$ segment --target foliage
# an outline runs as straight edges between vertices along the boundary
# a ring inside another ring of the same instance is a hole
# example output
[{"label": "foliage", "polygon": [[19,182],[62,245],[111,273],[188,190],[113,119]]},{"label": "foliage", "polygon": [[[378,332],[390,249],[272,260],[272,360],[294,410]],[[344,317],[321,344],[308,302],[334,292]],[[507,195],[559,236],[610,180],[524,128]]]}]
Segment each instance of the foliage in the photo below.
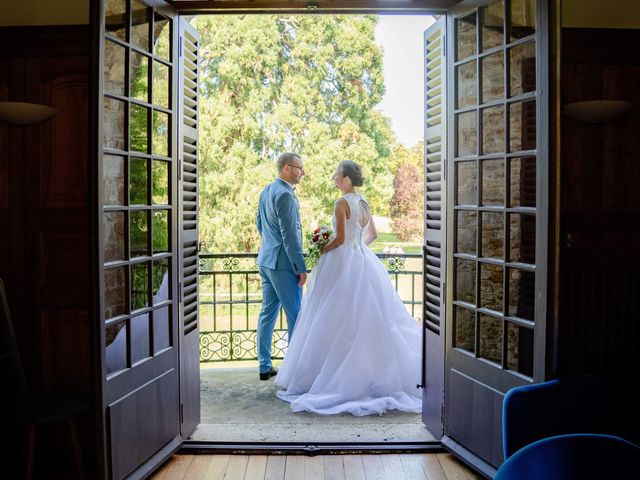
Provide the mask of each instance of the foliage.
[{"label": "foliage", "polygon": [[423,235],[423,194],[424,190],[422,169],[413,163],[406,163],[398,167],[393,183],[394,191],[390,206],[391,226],[393,231],[401,241],[406,241],[419,238]]},{"label": "foliage", "polygon": [[318,262],[323,248],[330,243],[334,236],[333,228],[327,225],[323,225],[309,232],[306,236],[306,245],[308,252],[305,262],[307,269],[313,269]]},{"label": "foliage", "polygon": [[392,175],[387,164],[394,139],[388,120],[374,109],[384,94],[381,49],[375,44],[374,31],[377,20],[376,16],[290,16],[246,15],[242,16],[199,16],[192,21],[201,35],[200,157],[200,234],[208,251],[256,251],[259,243],[255,222],[259,192],[277,175],[275,161],[284,150],[298,152],[303,158],[306,174],[296,192],[300,202],[303,229],[307,230],[329,220],[338,194],[331,178],[340,160],[351,159],[362,164],[367,181],[362,190],[377,214],[388,214]]}]

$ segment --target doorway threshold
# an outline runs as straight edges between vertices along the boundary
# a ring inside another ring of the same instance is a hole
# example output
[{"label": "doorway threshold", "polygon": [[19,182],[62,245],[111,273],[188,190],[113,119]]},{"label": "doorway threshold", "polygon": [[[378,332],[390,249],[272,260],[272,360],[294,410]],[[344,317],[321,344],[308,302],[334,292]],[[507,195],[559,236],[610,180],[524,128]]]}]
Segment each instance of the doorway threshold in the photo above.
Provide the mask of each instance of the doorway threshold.
[{"label": "doorway threshold", "polygon": [[317,443],[275,442],[253,443],[231,442],[227,443],[221,442],[206,442],[189,439],[184,442],[180,450],[181,454],[213,454],[258,455],[270,454],[275,455],[305,455],[309,456],[318,455],[363,454],[386,454],[390,453],[401,454],[432,453],[442,453],[446,451],[439,441],[429,442],[403,443],[392,442],[334,443]]}]

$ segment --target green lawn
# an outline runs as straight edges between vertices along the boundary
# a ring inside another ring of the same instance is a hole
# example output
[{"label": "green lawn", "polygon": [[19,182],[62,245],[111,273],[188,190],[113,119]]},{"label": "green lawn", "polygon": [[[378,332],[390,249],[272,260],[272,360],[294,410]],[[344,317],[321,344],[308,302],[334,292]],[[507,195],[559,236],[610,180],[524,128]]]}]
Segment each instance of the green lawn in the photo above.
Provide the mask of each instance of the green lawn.
[{"label": "green lawn", "polygon": [[398,239],[396,235],[391,232],[378,232],[378,238],[369,246],[374,253],[382,253],[385,247],[401,247],[405,253],[421,253],[421,246],[419,243],[409,242],[404,242]]}]

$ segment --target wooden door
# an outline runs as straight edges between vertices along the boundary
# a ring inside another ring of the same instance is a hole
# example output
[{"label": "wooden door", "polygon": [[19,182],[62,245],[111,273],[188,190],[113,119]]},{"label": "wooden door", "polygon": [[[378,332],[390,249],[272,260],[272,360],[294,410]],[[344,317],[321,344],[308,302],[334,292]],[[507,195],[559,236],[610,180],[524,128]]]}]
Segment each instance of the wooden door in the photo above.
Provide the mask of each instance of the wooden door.
[{"label": "wooden door", "polygon": [[444,335],[445,307],[444,303],[445,241],[446,224],[445,219],[446,171],[446,61],[445,56],[446,34],[446,17],[442,16],[424,32],[425,81],[425,131],[424,140],[425,217],[423,255],[424,268],[423,331],[424,339],[423,364],[423,420],[429,431],[438,439],[442,438],[443,431],[444,383]]},{"label": "wooden door", "polygon": [[149,2],[153,7],[137,0],[107,0],[100,16],[102,25],[101,48],[100,102],[98,187],[99,207],[100,302],[103,422],[106,477],[115,479],[143,477],[174,452],[182,443],[180,428],[179,323],[179,256],[178,124],[179,120],[177,86],[179,82],[178,18],[173,9],[158,1]]},{"label": "wooden door", "polygon": [[448,14],[447,69],[448,82],[447,181],[447,258],[445,417],[443,444],[490,476],[502,462],[501,411],[504,394],[512,387],[545,380],[546,271],[547,255],[547,116],[547,2],[543,0],[464,1]]}]

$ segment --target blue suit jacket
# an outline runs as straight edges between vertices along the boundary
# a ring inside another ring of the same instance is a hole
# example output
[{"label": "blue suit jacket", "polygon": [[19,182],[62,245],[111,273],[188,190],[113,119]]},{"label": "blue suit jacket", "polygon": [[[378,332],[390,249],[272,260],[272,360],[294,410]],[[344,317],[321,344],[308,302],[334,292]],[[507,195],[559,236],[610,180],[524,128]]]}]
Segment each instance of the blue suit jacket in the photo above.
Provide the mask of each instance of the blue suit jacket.
[{"label": "blue suit jacket", "polygon": [[290,269],[297,275],[307,272],[302,251],[302,231],[299,214],[298,202],[290,185],[278,178],[264,189],[260,196],[257,219],[257,227],[261,237],[261,244],[257,261],[258,265],[272,269]]}]

